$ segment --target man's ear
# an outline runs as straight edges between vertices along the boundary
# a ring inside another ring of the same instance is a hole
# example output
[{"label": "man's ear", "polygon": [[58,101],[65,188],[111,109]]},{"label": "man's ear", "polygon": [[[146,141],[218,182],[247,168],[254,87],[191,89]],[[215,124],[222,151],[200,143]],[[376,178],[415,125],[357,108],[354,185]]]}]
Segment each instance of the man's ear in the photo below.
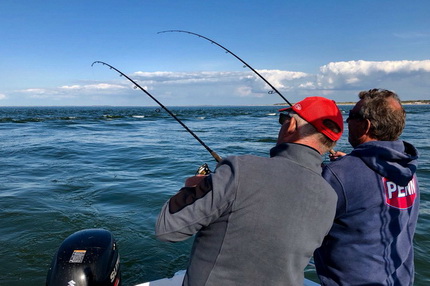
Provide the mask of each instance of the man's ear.
[{"label": "man's ear", "polygon": [[370,133],[371,124],[370,120],[366,119],[365,121],[365,125],[364,127],[365,133],[369,135]]},{"label": "man's ear", "polygon": [[375,138],[373,138],[370,130],[371,128],[371,124],[370,120],[366,119],[364,120],[360,120],[360,122],[358,123],[354,129],[356,130],[356,134],[357,140],[361,143],[359,144],[364,143],[366,142],[375,140]]},{"label": "man's ear", "polygon": [[287,127],[287,132],[290,134],[294,133],[296,131],[297,127],[297,122],[295,118],[293,117],[291,117],[288,128]]},{"label": "man's ear", "polygon": [[278,137],[277,144],[292,142],[296,139],[295,138],[297,129],[297,123],[296,119],[292,118],[290,118],[288,123],[284,123],[279,131]]}]

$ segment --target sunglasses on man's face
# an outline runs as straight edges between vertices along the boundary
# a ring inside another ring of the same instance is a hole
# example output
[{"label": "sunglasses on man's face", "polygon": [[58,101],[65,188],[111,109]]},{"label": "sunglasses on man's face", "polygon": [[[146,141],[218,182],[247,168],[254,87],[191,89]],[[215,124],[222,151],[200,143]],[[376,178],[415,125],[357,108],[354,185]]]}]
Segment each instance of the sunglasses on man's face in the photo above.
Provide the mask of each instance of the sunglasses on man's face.
[{"label": "sunglasses on man's face", "polygon": [[279,116],[279,122],[282,126],[286,121],[291,119],[291,115],[290,117],[289,113],[280,113]]},{"label": "sunglasses on man's face", "polygon": [[347,121],[349,120],[360,119],[364,119],[362,115],[359,112],[351,110],[350,109],[349,114],[347,120]]}]

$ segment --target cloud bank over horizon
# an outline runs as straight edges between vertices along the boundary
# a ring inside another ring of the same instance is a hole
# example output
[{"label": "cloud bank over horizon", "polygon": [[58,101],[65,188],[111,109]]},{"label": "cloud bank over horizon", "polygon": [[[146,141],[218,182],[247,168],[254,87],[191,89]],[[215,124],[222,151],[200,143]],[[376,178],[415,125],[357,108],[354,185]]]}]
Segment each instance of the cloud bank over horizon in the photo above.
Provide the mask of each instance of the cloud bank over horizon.
[{"label": "cloud bank over horizon", "polygon": [[[340,101],[356,101],[358,91],[373,88],[383,88],[392,90],[398,93],[401,99],[405,100],[422,99],[429,99],[430,81],[430,60],[414,61],[372,61],[358,60],[352,61],[331,62],[320,67],[318,71],[314,74],[297,71],[271,70],[267,69],[257,70],[263,77],[282,93],[286,93],[286,97],[296,101],[310,95],[321,95]],[[128,75],[145,89],[167,105],[194,105],[217,104],[222,105],[227,97],[232,104],[271,104],[275,102],[283,102],[280,98],[268,93],[271,88],[251,70],[237,71],[212,72],[208,71],[190,72],[177,72],[161,71],[151,72],[137,71]],[[28,105],[45,105],[49,101],[51,105],[83,105],[79,102],[103,105],[154,105],[150,100],[137,96],[133,90],[133,84],[124,78],[100,82],[84,81],[63,86],[46,88],[38,87],[12,91],[0,94],[0,104],[7,105],[8,100],[12,98],[19,98]],[[408,90],[414,90],[414,94],[409,94]]]}]

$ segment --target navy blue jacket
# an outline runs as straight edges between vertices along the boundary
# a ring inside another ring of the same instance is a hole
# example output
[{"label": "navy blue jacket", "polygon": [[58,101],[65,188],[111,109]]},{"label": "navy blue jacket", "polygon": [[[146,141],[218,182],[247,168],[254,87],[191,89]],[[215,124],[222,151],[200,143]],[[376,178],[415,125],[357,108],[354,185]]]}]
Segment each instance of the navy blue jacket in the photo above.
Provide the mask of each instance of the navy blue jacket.
[{"label": "navy blue jacket", "polygon": [[418,216],[419,200],[419,189],[415,173],[417,166],[417,150],[409,143],[402,141],[373,141],[359,145],[349,154],[324,167],[323,176],[332,186],[338,195],[338,200],[336,214],[333,226],[320,248],[315,251],[314,256],[317,272],[323,285],[412,285],[414,276],[413,249],[412,242]]}]

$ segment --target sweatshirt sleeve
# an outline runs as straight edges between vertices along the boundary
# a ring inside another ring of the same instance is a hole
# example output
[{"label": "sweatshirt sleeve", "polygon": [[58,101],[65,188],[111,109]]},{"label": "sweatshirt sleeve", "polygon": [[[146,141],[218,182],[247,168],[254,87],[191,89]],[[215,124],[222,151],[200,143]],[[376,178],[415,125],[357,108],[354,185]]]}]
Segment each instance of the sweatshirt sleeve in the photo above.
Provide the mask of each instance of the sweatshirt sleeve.
[{"label": "sweatshirt sleeve", "polygon": [[234,173],[232,165],[225,159],[217,168],[215,172],[208,176],[195,187],[182,187],[179,192],[168,200],[164,205],[159,215],[156,225],[156,236],[158,240],[175,242],[184,240],[195,234],[202,228],[207,226],[221,216],[231,205],[235,194]]},{"label": "sweatshirt sleeve", "polygon": [[330,167],[330,165],[326,165],[323,169],[322,175],[326,181],[330,184],[335,191],[338,197],[335,218],[339,217],[340,216],[345,213],[346,213],[347,206],[347,202],[345,198],[345,195],[343,185],[336,174]]}]

